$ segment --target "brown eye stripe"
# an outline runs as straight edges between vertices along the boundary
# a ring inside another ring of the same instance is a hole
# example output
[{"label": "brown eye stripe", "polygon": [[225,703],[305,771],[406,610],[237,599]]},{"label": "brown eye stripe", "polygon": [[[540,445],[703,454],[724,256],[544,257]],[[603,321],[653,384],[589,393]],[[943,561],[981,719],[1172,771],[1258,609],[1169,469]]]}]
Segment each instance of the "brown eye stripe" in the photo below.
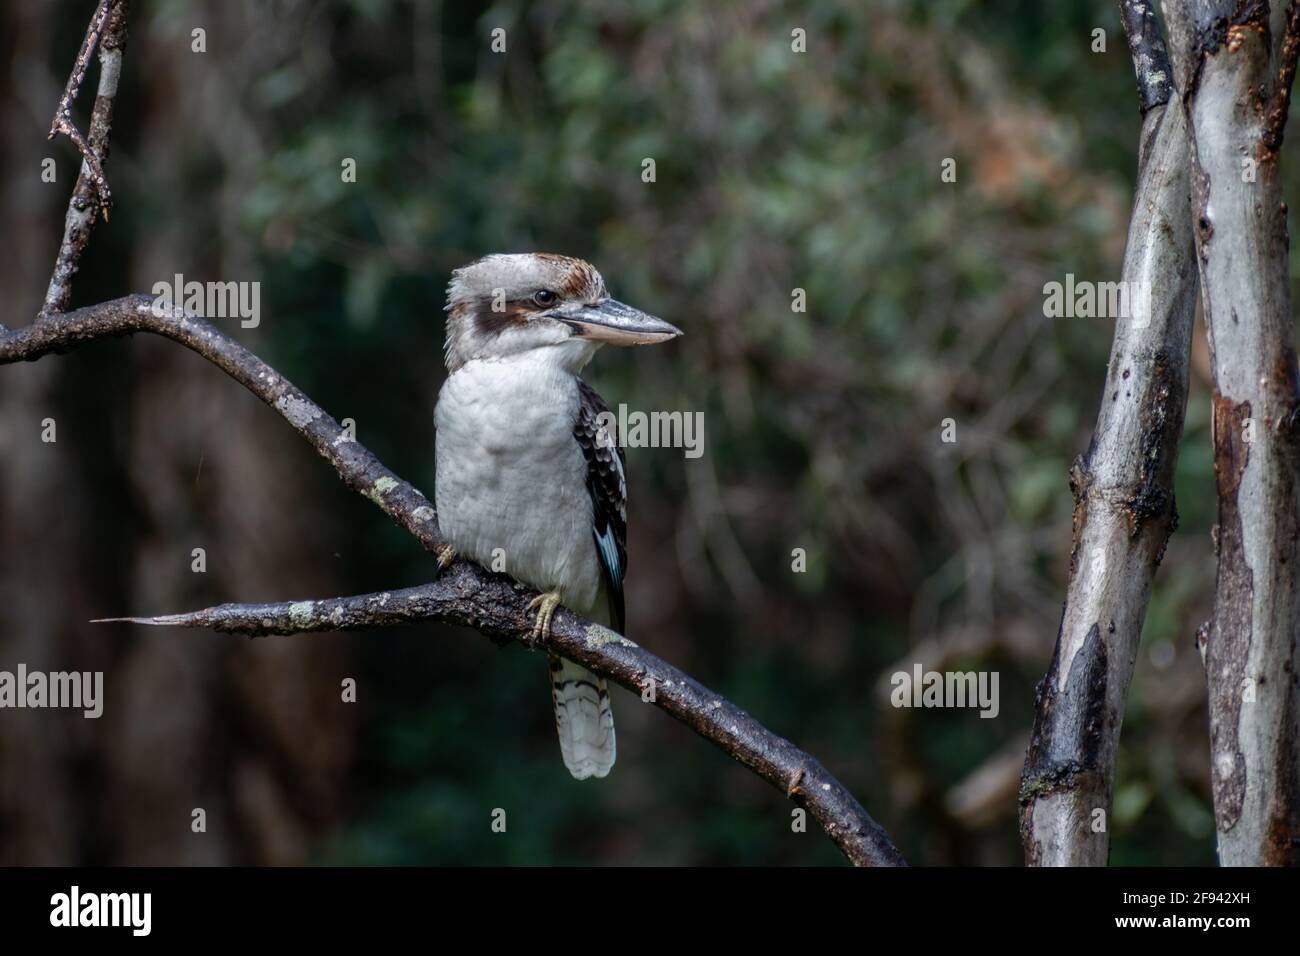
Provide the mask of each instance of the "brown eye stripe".
[{"label": "brown eye stripe", "polygon": [[512,326],[521,325],[527,321],[531,313],[538,309],[534,304],[526,301],[506,301],[504,311],[493,311],[494,297],[488,296],[479,300],[473,318],[476,331],[483,337],[494,337]]}]

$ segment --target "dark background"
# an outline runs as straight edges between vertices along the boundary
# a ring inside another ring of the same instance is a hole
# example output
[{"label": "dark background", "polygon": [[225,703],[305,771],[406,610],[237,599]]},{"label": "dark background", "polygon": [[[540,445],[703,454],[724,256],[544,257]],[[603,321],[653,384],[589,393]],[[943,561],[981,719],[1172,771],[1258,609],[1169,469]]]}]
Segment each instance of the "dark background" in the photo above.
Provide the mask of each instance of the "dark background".
[{"label": "dark background", "polygon": [[[1140,129],[1132,69],[1114,4],[932,0],[708,3],[635,2],[135,2],[107,172],[118,203],[85,257],[74,305],[110,298],[172,278],[261,281],[261,327],[223,326],[321,403],[398,473],[433,495],[433,404],[442,379],[443,292],[450,269],[491,251],[547,250],[590,258],[615,294],[684,328],[687,338],[656,349],[601,352],[585,376],[616,407],[704,411],[706,454],[630,449],[628,633],[820,758],[886,827],[912,863],[1017,864],[1016,791],[1036,682],[1047,668],[1059,618],[1071,532],[1067,469],[1091,431],[1113,327],[1108,320],[1044,318],[1044,282],[1118,280]],[[657,710],[615,689],[620,758],[610,779],[576,784],[560,764],[541,656],[438,626],[257,640],[86,623],[95,617],[177,611],[219,602],[317,597],[414,585],[432,576],[431,558],[372,505],[348,491],[281,419],[213,367],[170,342],[140,336],[0,370],[0,668],[104,670],[106,711],[97,722],[64,711],[0,710],[0,863],[835,863],[840,855],[819,830],[794,834],[785,798]],[[1156,582],[1124,727],[1112,824],[1112,863],[1213,863],[1204,673],[1192,640],[1212,596],[1214,494],[1208,442],[1208,372],[1200,329],[1176,495],[1182,521]],[[94,3],[34,0],[0,8],[0,186],[4,216],[0,324],[22,326],[39,310],[79,161],[69,141],[44,138]],[[999,671],[1002,713],[890,708],[889,675],[924,667]],[[85,121],[99,72],[94,65],[74,115]],[[357,678],[358,703],[339,701],[343,678]],[[44,157],[57,158],[59,182],[40,182]],[[791,53],[791,29],[806,29],[808,53]],[[208,572],[190,572],[192,548],[206,548]],[[496,26],[507,28],[507,54],[488,49]],[[57,443],[39,441],[43,418],[57,419]],[[190,832],[193,807],[207,810],[207,833]],[[791,549],[807,549],[807,572],[791,572]],[[957,159],[958,182],[940,182],[944,158]],[[940,442],[942,419],[957,421],[957,443]],[[508,811],[507,834],[489,830],[496,807]],[[657,183],[641,182],[642,158],[656,159]],[[807,313],[790,311],[793,288],[807,290]],[[207,53],[191,52],[193,28],[206,29]],[[357,160],[357,183],[340,182],[346,157]]]}]

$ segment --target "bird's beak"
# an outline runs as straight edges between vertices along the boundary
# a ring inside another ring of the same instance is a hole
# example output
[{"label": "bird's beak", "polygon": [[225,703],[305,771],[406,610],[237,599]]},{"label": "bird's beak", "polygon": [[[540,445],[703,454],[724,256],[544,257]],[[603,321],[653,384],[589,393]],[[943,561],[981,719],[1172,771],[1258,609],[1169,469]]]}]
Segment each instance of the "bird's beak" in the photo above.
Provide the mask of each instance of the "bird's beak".
[{"label": "bird's beak", "polygon": [[664,342],[683,334],[677,327],[618,301],[608,298],[594,305],[578,303],[565,306],[552,312],[552,316],[574,328],[576,337],[607,344],[625,346]]}]

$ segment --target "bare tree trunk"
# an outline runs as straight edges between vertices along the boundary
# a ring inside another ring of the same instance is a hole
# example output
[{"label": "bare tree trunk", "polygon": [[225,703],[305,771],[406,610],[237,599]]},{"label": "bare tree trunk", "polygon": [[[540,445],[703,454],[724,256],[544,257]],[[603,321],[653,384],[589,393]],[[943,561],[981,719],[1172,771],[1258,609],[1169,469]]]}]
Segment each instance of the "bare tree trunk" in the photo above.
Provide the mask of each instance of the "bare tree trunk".
[{"label": "bare tree trunk", "polygon": [[1297,632],[1300,621],[1300,454],[1297,441],[1300,388],[1291,340],[1286,207],[1282,199],[1278,160],[1296,57],[1296,3],[1287,7],[1287,35],[1276,64],[1268,4],[1241,0],[1170,0],[1167,6],[1171,40],[1193,147],[1192,205],[1214,376],[1213,423],[1219,509],[1216,541],[1219,560],[1214,614],[1199,636],[1208,673],[1213,787],[1220,862],[1227,865],[1298,864],[1300,859],[1300,710],[1297,704]]},{"label": "bare tree trunk", "polygon": [[1120,728],[1152,581],[1177,522],[1172,479],[1187,401],[1189,360],[1197,277],[1189,212],[1188,143],[1183,114],[1171,98],[1168,58],[1149,5],[1120,0],[1136,70],[1143,113],[1138,178],[1121,278],[1130,291],[1131,317],[1118,319],[1099,416],[1088,451],[1076,460],[1070,477],[1075,503],[1069,584],[1053,661],[1037,692],[1035,723],[1021,781],[1021,838],[1028,865],[1105,865],[1109,850],[1109,817]]}]

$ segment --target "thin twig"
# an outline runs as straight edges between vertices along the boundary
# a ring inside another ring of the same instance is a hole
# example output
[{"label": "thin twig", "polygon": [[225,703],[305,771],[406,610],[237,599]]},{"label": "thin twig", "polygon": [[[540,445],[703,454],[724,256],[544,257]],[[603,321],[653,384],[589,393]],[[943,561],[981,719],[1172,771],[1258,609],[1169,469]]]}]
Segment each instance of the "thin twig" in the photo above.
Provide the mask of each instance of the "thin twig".
[{"label": "thin twig", "polygon": [[[51,133],[63,132],[76,144],[84,159],[66,211],[64,232],[41,312],[42,316],[65,311],[71,302],[71,286],[100,209],[107,221],[112,199],[101,165],[107,160],[113,112],[127,34],[128,0],[104,0],[92,22],[52,124]],[[84,78],[87,63],[102,32],[99,83],[87,140],[71,121],[70,108]]]},{"label": "thin twig", "polygon": [[82,46],[76,59],[64,92],[61,97],[49,135],[51,139],[59,132],[58,125],[60,118],[70,116],[72,106],[81,88],[91,58],[97,45],[107,19],[112,0],[101,0],[99,5],[89,24]]},{"label": "thin twig", "polygon": [[52,139],[61,133],[67,136],[74,142],[90,170],[91,176],[98,190],[106,218],[111,204],[111,194],[102,170],[100,159],[72,120],[71,109],[83,83],[89,63],[99,42],[115,0],[102,0],[89,24],[86,34],[52,121],[47,139]]}]

